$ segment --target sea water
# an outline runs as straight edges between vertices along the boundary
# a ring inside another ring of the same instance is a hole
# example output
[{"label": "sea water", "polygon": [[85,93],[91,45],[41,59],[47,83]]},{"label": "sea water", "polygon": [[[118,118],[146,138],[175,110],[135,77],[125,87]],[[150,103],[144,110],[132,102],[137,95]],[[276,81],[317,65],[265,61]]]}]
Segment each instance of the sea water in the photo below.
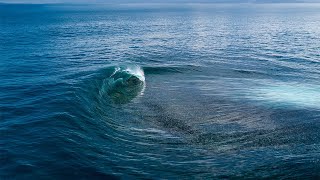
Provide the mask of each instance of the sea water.
[{"label": "sea water", "polygon": [[64,179],[79,178],[90,179],[129,178],[162,178],[167,179],[202,178],[319,178],[320,174],[320,4],[171,4],[73,5],[63,4],[39,5],[17,4],[13,5],[1,4],[0,9],[0,179]]}]

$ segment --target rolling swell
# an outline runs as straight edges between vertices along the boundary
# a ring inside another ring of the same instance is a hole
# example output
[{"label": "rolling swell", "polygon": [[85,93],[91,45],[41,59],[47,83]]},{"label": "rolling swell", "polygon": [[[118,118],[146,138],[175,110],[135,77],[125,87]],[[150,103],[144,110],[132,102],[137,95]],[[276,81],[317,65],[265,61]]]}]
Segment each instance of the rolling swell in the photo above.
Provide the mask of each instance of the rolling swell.
[{"label": "rolling swell", "polygon": [[[146,163],[151,166],[158,166],[165,169],[165,164],[159,163],[167,160],[175,156],[171,149],[178,145],[185,144],[183,140],[167,131],[166,129],[176,129],[173,125],[175,120],[169,117],[161,123],[168,123],[172,125],[168,125],[163,124],[164,129],[160,129],[155,126],[148,126],[151,124],[142,120],[138,111],[139,100],[134,100],[142,98],[141,94],[132,98],[131,91],[122,88],[132,87],[130,78],[141,78],[141,82],[137,84],[133,81],[133,85],[145,85],[144,76],[142,79],[142,68],[135,66],[110,66],[94,72],[92,76],[86,79],[79,84],[76,93],[80,108],[77,116],[83,116],[87,121],[79,123],[86,127],[81,135],[89,147],[88,152],[90,156],[103,155],[101,162],[109,164],[114,164],[114,169],[103,169],[99,168],[104,174],[108,174],[112,172],[119,171],[119,175],[127,174],[133,174],[137,177],[148,177],[152,173],[157,173],[156,169],[143,167],[135,166],[136,163]],[[187,127],[181,120],[177,120],[178,132],[181,127],[183,131]],[[146,147],[152,151],[152,154],[145,151]],[[168,152],[168,155],[160,155],[164,151]],[[113,93],[122,93],[121,98],[117,95]],[[148,75],[152,74],[146,73],[146,82],[148,79]],[[128,70],[128,67],[133,69]]]},{"label": "rolling swell", "polygon": [[[81,156],[83,160],[79,162],[79,168],[75,168],[70,164],[69,170],[82,172],[86,168],[88,173],[82,173],[82,176],[96,175],[101,177],[113,175],[118,176],[130,174],[136,177],[150,177],[154,174],[159,173],[158,169],[175,169],[171,172],[167,172],[166,177],[179,175],[186,176],[200,173],[199,177],[218,177],[223,176],[223,172],[218,172],[214,169],[227,170],[229,164],[236,166],[236,162],[242,161],[251,154],[252,149],[270,148],[277,146],[284,147],[309,142],[310,146],[318,141],[318,136],[309,137],[315,133],[303,133],[299,138],[295,138],[291,135],[300,132],[306,132],[309,126],[299,126],[289,129],[284,125],[289,121],[284,118],[283,122],[274,122],[275,111],[258,108],[253,105],[226,99],[226,95],[202,96],[195,98],[196,93],[202,92],[201,88],[202,84],[211,87],[210,92],[220,91],[219,86],[226,84],[214,80],[220,76],[221,69],[217,76],[213,72],[213,77],[200,83],[194,83],[192,88],[184,88],[192,80],[196,81],[198,77],[189,78],[188,73],[200,73],[206,71],[206,67],[197,67],[195,71],[193,66],[158,66],[148,67],[132,65],[115,66],[111,65],[92,72],[90,76],[78,82],[75,93],[76,100],[73,108],[58,116],[66,121],[60,125],[66,128],[60,133],[59,138],[68,137],[61,146],[65,146],[57,155],[62,157],[77,152],[68,159],[74,160]],[[271,153],[264,156],[256,155],[260,160],[260,166],[270,163],[270,159],[279,162]],[[297,121],[307,112],[302,112],[300,116],[292,115],[290,121]],[[190,170],[187,174],[182,175],[189,166],[195,166],[199,169]],[[137,166],[136,164],[147,164],[148,166]],[[112,166],[101,166],[97,164],[107,164]],[[262,168],[261,173],[270,170]],[[242,156],[235,155],[237,150]],[[311,132],[316,132],[317,128],[313,128]],[[288,165],[276,165],[283,168]],[[231,77],[230,71],[224,70]],[[289,114],[290,110],[282,113]],[[252,76],[257,76],[253,72]],[[216,159],[219,163],[215,164]],[[238,73],[233,76],[237,77]],[[212,82],[213,86],[209,86]]]}]

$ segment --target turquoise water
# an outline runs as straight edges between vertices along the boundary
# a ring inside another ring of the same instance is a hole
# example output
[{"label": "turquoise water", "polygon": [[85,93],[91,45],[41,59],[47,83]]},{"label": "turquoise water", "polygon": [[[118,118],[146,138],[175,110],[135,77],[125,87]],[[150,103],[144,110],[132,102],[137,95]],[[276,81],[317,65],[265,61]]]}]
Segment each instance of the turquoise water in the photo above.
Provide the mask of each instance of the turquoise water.
[{"label": "turquoise water", "polygon": [[0,12],[0,179],[56,179],[163,178],[167,179],[214,178],[320,178],[320,28],[320,4],[184,4],[62,5],[9,5],[1,4]]}]

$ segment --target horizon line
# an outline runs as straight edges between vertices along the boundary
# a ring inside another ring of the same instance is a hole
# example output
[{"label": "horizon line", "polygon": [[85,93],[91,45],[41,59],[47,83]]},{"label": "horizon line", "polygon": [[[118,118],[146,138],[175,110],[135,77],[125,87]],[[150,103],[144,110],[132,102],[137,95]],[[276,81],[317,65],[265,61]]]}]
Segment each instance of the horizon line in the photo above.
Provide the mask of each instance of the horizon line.
[{"label": "horizon line", "polygon": [[304,2],[306,1],[285,2],[255,2],[250,1],[246,2],[224,2],[220,1],[216,2],[43,2],[45,3],[39,2],[4,2],[0,1],[0,4],[6,4],[11,5],[9,4],[14,4],[19,5],[17,4],[26,5],[47,5],[45,4],[52,5],[54,4],[59,5],[85,5],[104,4],[124,5],[129,4],[320,4],[320,2],[314,2],[310,1]]}]

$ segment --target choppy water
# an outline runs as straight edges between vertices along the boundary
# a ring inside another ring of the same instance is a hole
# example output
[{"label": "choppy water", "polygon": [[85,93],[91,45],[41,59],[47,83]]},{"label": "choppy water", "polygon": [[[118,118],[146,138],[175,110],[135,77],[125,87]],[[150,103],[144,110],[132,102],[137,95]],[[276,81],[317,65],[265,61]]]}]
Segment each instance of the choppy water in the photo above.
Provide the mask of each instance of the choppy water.
[{"label": "choppy water", "polygon": [[0,179],[40,179],[81,178],[95,179],[118,178],[253,178],[257,177],[278,178],[320,178],[320,172],[320,4],[233,4],[145,5],[130,5],[0,5],[0,175]]}]

